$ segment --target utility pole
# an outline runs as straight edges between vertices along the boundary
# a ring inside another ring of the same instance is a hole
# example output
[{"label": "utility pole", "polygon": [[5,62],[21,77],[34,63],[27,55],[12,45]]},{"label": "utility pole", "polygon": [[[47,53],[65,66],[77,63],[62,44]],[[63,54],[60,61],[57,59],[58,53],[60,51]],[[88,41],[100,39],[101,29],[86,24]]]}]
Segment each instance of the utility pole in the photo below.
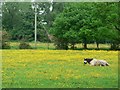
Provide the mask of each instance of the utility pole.
[{"label": "utility pole", "polygon": [[35,2],[35,48],[37,48],[37,4]]}]

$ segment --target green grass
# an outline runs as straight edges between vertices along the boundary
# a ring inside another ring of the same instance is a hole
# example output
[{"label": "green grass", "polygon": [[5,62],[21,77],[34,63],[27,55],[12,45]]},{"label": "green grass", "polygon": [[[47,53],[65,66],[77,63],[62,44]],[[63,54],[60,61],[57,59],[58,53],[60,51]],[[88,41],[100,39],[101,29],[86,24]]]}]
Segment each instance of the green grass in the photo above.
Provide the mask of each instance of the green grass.
[{"label": "green grass", "polygon": [[[85,51],[61,50],[3,50],[2,61],[2,87],[5,88],[117,88],[118,86],[118,52],[116,51],[97,51],[93,50],[89,51],[83,50]],[[83,59],[86,57],[92,57],[100,59],[104,59],[111,65],[108,67],[98,67],[86,65],[83,64]]]}]

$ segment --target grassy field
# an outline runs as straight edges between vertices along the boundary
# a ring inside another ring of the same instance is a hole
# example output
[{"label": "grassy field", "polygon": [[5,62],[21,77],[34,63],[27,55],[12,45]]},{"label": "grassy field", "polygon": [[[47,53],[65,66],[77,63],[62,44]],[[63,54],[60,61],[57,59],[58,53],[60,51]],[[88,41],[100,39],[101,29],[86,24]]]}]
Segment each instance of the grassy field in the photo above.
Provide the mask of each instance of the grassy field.
[{"label": "grassy field", "polygon": [[[44,50],[49,50],[47,49],[54,50],[55,48],[54,43],[47,43],[37,42],[37,49]],[[11,49],[19,49],[19,46],[20,42],[10,42]],[[110,48],[110,44],[100,44],[99,47],[101,49],[106,50]],[[88,45],[88,49],[93,49],[97,48],[96,45],[97,44],[88,44],[87,47]],[[82,49],[83,47],[83,45],[81,44],[77,44],[74,46],[78,48],[76,49]],[[32,47],[33,49],[35,46],[34,42],[29,42],[29,43]]]},{"label": "grassy field", "polygon": [[[118,86],[118,52],[116,51],[97,51],[93,50],[89,51],[88,50],[84,51],[60,50],[3,50],[2,53],[2,87],[5,88],[117,88]],[[86,57],[91,57],[95,58],[104,59],[111,65],[108,67],[101,67],[85,65],[83,63],[83,59]]]},{"label": "grassy field", "polygon": [[[55,49],[55,47],[53,43],[47,43],[37,42],[36,46],[37,44],[37,49],[44,50],[51,49],[49,50],[54,49]],[[10,42],[11,49],[19,49],[19,46],[20,42]],[[29,42],[30,46],[33,48],[35,48],[35,46],[34,42]]]}]

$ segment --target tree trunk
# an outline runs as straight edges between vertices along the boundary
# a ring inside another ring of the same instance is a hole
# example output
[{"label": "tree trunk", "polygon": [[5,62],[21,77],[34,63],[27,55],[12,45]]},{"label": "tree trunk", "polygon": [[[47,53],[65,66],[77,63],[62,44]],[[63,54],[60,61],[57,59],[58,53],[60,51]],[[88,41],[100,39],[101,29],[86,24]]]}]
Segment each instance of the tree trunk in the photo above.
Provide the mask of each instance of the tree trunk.
[{"label": "tree trunk", "polygon": [[75,45],[76,44],[72,43],[71,48],[73,51],[75,49]]},{"label": "tree trunk", "polygon": [[97,46],[97,49],[99,49],[99,44],[100,43],[96,42]]},{"label": "tree trunk", "polygon": [[86,48],[87,50],[87,38],[85,36],[83,40],[84,46],[83,44],[85,50]]},{"label": "tree trunk", "polygon": [[87,43],[84,43],[84,49],[87,49]]}]

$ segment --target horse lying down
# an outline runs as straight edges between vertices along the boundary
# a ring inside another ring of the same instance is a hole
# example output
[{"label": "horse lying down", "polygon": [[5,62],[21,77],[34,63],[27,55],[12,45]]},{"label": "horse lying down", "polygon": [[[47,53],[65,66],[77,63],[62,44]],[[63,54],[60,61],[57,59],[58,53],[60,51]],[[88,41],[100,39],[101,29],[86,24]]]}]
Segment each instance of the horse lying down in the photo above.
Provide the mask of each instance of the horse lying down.
[{"label": "horse lying down", "polygon": [[109,64],[104,60],[99,60],[91,58],[85,58],[84,60],[84,64],[88,64],[87,63],[91,65],[92,66],[109,66]]}]

